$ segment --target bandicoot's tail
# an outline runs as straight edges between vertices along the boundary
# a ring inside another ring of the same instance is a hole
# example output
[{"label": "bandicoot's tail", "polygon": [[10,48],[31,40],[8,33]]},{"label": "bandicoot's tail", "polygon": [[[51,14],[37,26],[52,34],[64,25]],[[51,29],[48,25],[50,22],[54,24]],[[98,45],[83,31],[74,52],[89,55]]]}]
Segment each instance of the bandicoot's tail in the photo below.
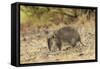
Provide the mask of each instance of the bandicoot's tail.
[{"label": "bandicoot's tail", "polygon": [[85,45],[84,45],[80,40],[80,42],[83,46],[87,46]]}]

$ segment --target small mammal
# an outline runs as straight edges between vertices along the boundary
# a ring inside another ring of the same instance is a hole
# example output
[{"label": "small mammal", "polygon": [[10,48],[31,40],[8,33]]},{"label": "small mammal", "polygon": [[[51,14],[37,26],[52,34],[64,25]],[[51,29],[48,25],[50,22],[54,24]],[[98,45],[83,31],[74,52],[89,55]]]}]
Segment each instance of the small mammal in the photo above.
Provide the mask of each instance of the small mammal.
[{"label": "small mammal", "polygon": [[52,36],[47,39],[48,44],[48,48],[50,52],[51,50],[51,48],[54,42],[56,47],[57,46],[58,49],[61,50],[62,44],[62,42],[68,42],[71,46],[75,47],[73,46],[76,46],[77,42],[79,42],[83,45],[84,45],[81,41],[80,35],[79,34],[74,28],[70,27],[64,27],[60,29],[52,35],[50,35]]}]

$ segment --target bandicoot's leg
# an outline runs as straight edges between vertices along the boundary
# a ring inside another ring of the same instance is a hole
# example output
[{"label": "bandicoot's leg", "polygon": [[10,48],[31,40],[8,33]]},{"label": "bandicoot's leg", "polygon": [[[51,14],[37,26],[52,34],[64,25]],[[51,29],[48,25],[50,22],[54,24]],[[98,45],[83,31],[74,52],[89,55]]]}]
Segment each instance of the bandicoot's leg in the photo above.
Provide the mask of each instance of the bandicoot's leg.
[{"label": "bandicoot's leg", "polygon": [[51,47],[52,43],[50,37],[47,42],[48,42],[48,47],[49,51],[51,51]]},{"label": "bandicoot's leg", "polygon": [[56,44],[59,50],[60,52],[61,50],[61,40],[59,39],[57,39]]}]

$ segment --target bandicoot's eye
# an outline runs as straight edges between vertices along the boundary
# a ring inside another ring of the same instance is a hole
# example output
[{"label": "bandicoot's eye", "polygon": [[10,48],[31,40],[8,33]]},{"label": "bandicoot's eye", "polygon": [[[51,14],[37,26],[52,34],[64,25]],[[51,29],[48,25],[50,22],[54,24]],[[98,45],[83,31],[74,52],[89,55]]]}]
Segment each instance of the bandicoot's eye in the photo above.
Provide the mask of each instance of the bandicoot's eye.
[{"label": "bandicoot's eye", "polygon": [[54,38],[54,35],[51,37]]}]

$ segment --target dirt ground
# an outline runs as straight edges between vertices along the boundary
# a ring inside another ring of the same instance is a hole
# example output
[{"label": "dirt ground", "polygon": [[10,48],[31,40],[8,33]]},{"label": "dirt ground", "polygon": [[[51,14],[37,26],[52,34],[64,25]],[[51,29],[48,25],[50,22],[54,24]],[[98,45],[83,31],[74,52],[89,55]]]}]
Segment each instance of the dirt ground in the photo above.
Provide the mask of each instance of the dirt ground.
[{"label": "dirt ground", "polygon": [[[27,35],[24,35],[20,34],[21,38],[20,39],[21,44],[20,47],[20,62],[21,64],[30,63],[35,63],[48,62],[52,62],[67,61],[83,60],[90,60],[95,59],[95,19],[93,18],[94,19],[83,21],[81,20],[83,19],[78,19],[80,20],[72,24],[69,25],[73,27],[79,32],[81,39],[82,43],[86,46],[82,46],[79,42],[75,47],[70,46],[72,45],[66,44],[68,45],[64,44],[66,45],[63,44],[62,49],[60,52],[59,50],[53,51],[49,51],[47,44],[47,39],[46,35],[45,35],[41,33],[36,34],[32,33],[27,33]],[[57,29],[61,27],[63,27],[66,25],[60,25],[57,27],[54,28]],[[42,36],[37,36],[40,34]]]}]

